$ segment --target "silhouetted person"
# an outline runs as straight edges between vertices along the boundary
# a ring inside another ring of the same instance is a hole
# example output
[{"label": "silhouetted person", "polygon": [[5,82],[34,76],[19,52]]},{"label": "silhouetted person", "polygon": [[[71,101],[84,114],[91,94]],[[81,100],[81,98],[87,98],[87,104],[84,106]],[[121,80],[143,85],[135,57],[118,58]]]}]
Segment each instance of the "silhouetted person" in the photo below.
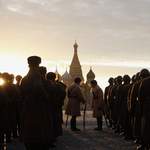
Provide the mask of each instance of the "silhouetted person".
[{"label": "silhouetted person", "polygon": [[45,140],[47,133],[47,128],[45,128],[46,124],[47,124],[45,118],[47,117],[42,115],[46,114],[45,113],[44,103],[43,105],[43,103],[47,101],[48,97],[47,93],[44,86],[41,75],[38,73],[39,65],[41,62],[41,58],[37,56],[32,56],[28,57],[29,71],[26,76],[22,79],[20,87],[21,95],[21,96],[23,100],[23,106],[21,118],[20,133],[20,142],[24,143],[27,149],[30,150],[44,150],[44,145],[42,144],[46,141]]},{"label": "silhouetted person", "polygon": [[22,78],[22,76],[21,75],[17,75],[15,79],[16,79],[17,83],[16,84],[19,89],[20,87],[20,82]]},{"label": "silhouetted person", "polygon": [[[138,100],[139,89],[140,85],[143,80],[143,79],[147,78],[150,74],[148,70],[146,69],[142,69],[138,75],[137,73],[137,79],[136,77],[137,82],[133,85],[131,93],[129,106],[130,106],[129,110],[130,114],[133,119],[133,136],[137,139],[133,142],[139,144],[141,141],[140,142],[141,138],[141,121],[142,121],[140,109],[140,104]],[[140,77],[140,78],[138,77],[139,75]]]},{"label": "silhouetted person", "polygon": [[[109,83],[109,85],[105,88],[104,95],[104,99],[106,106],[107,104],[107,100],[108,92],[110,87],[113,86],[114,80],[111,76],[108,81]],[[111,121],[109,116],[109,119],[110,123],[109,127],[112,127],[112,119]]]},{"label": "silhouetted person", "polygon": [[[16,116],[18,128],[18,134],[20,131],[20,126],[21,114],[22,108],[22,104],[21,95],[17,100],[15,110],[16,108]],[[20,93],[20,82],[22,78],[22,76],[21,75],[17,75],[15,78],[17,82],[16,81],[16,86],[18,89]],[[17,136],[16,135],[16,137],[17,137]]]},{"label": "silhouetted person", "polygon": [[128,122],[129,118],[130,120],[129,116],[127,104],[128,95],[131,87],[132,86],[132,82],[130,85],[130,76],[129,78],[126,74],[126,79],[124,79],[124,84],[125,84],[122,90],[121,89],[120,100],[120,107],[119,122],[118,121],[119,125],[121,125],[122,128],[124,132],[123,132],[125,136],[124,135],[123,139],[130,139],[132,138],[131,129],[129,125],[128,124],[129,120]]},{"label": "silhouetted person", "polygon": [[9,74],[8,81],[9,79],[9,83],[13,84],[14,82],[14,74]]},{"label": "silhouetted person", "polygon": [[2,78],[4,82],[3,85],[3,87],[9,99],[7,104],[6,109],[8,117],[9,124],[10,128],[10,132],[6,135],[6,140],[7,142],[11,142],[11,132],[12,132],[14,137],[15,137],[17,133],[16,134],[17,129],[17,125],[16,116],[15,107],[17,100],[20,96],[20,93],[16,86],[14,85],[12,81],[13,79],[12,77],[12,80],[9,80],[9,74],[5,72],[5,73],[2,74]]},{"label": "silhouetted person", "polygon": [[57,102],[58,90],[58,89],[57,85],[55,81],[56,75],[54,72],[48,72],[46,76],[47,80],[49,81],[49,85],[51,89],[52,92],[53,93],[49,94],[51,101],[51,105],[50,103],[51,108],[53,121],[55,134],[55,138],[57,138],[57,137],[62,135],[62,132],[61,119],[60,113]]},{"label": "silhouetted person", "polygon": [[103,92],[101,88],[97,85],[97,81],[96,80],[92,80],[91,83],[92,91],[92,95],[91,106],[93,109],[93,118],[94,116],[97,120],[97,124],[99,126],[93,129],[95,130],[102,130],[102,123],[103,109],[102,111],[103,107]]},{"label": "silhouetted person", "polygon": [[[122,104],[122,100],[120,99],[120,95],[122,90],[125,85],[129,84],[130,78],[128,75],[124,75],[123,77],[123,81],[124,83],[118,86],[116,96],[117,110],[116,119],[116,121],[117,123],[119,118],[121,106]],[[120,126],[121,125],[117,124],[117,129],[113,132],[118,132],[119,134],[120,130]]]},{"label": "silhouetted person", "polygon": [[10,131],[8,119],[6,108],[8,99],[8,97],[2,85],[0,85],[0,144],[0,148],[4,148],[3,147],[1,144],[2,143],[4,142],[4,134],[6,134],[10,133]]},{"label": "silhouetted person", "polygon": [[116,100],[116,95],[118,87],[122,84],[122,76],[117,76],[116,81],[117,84],[114,85],[111,90],[110,95],[110,108],[112,112],[111,113],[111,118],[113,122],[113,127],[114,125],[113,129],[115,130],[116,129],[117,119],[116,117],[118,112],[117,111],[118,104]]},{"label": "silhouetted person", "polygon": [[[44,85],[48,94],[48,100],[45,104],[46,115],[47,119],[48,135],[47,134],[48,138],[45,144],[46,149],[47,148],[52,148],[57,147],[53,144],[54,142],[56,137],[55,136],[54,126],[58,126],[55,124],[54,123],[52,115],[52,112],[51,105],[54,100],[52,97],[54,96],[52,95],[56,92],[53,93],[54,90],[52,85],[51,81],[46,79],[47,70],[46,67],[42,66],[40,66],[38,71],[41,75],[43,79]],[[56,74],[54,73],[53,73],[54,75]]]},{"label": "silhouetted person", "polygon": [[142,119],[141,128],[141,137],[142,145],[137,148],[139,150],[145,150],[145,147],[148,150],[150,147],[149,148],[148,144],[150,141],[150,120],[149,116],[150,112],[150,77],[145,78],[142,82],[141,82],[139,90],[138,103],[140,103],[140,109],[142,118],[141,121]]},{"label": "silhouetted person", "polygon": [[[21,112],[17,110],[19,110],[18,105],[18,100],[20,100],[20,97],[19,95],[14,105],[16,122],[16,127],[13,131],[13,138],[17,138],[18,137],[17,130],[19,134],[19,132],[18,129],[21,129],[20,128],[20,118]],[[14,82],[14,78],[15,78],[14,74],[9,74],[9,78],[8,79],[10,84],[15,85]],[[18,91],[20,92],[19,88],[17,86]],[[20,95],[20,93],[18,94]],[[18,125],[18,128],[17,127]]]}]

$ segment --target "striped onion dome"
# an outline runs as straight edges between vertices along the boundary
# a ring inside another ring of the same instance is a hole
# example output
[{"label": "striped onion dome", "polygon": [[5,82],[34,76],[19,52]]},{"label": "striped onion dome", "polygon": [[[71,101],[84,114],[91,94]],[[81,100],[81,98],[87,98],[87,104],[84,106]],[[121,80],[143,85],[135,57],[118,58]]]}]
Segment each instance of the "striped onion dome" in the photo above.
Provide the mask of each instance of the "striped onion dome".
[{"label": "striped onion dome", "polygon": [[68,80],[68,81],[72,79],[72,77],[67,71],[66,69],[66,71],[61,77],[62,80]]}]

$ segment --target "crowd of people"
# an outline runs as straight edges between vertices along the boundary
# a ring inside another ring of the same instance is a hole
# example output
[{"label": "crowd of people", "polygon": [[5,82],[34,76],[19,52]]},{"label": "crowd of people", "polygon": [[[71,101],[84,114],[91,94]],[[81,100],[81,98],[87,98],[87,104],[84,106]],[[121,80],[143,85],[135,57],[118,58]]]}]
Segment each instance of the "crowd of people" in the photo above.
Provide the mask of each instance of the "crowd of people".
[{"label": "crowd of people", "polygon": [[107,105],[108,109],[107,119],[108,118],[110,123],[109,126],[110,128],[111,126],[114,131],[114,132],[119,133],[123,136],[123,139],[127,140],[131,139],[135,139],[134,143],[141,144],[137,149],[140,150],[148,150],[150,147],[149,148],[150,134],[150,121],[149,117],[150,95],[150,74],[148,69],[142,69],[141,71],[136,74],[131,78],[127,75],[122,76],[118,76],[115,78],[110,77],[108,81],[110,85],[105,88],[104,96],[104,100]]},{"label": "crowd of people", "polygon": [[[29,67],[29,71],[25,77],[18,75],[15,77],[17,82],[18,83],[14,84],[14,75],[6,72],[0,74],[0,78],[4,81],[0,88],[0,148],[4,147],[2,146],[5,137],[6,139],[6,143],[12,142],[13,138],[19,137],[19,141],[23,143],[27,150],[47,150],[56,146],[53,142],[57,142],[57,137],[62,135],[62,125],[63,121],[62,108],[67,92],[68,99],[69,99],[65,113],[72,116],[71,123],[71,130],[76,131],[81,131],[76,126],[76,117],[81,115],[80,110],[80,102],[87,104],[80,87],[81,79],[78,77],[74,79],[74,83],[69,87],[66,93],[66,85],[58,80],[55,80],[56,74],[52,72],[48,72],[45,66],[38,66],[41,62],[41,58],[37,56],[31,56],[27,59]],[[150,74],[148,69],[143,69],[131,78],[127,75],[122,76],[118,76],[115,78],[109,78],[109,83],[110,85],[105,88],[104,95],[101,88],[97,84],[97,80],[90,81],[92,89],[91,90],[92,95],[91,100],[91,106],[93,109],[93,115],[97,120],[98,127],[94,128],[94,130],[102,130],[102,116],[105,115],[109,121],[109,126],[117,133],[123,134],[123,139],[136,139],[134,143],[142,144],[136,149],[141,150],[149,149],[150,133],[149,109],[150,103]]]},{"label": "crowd of people", "polygon": [[16,82],[18,83],[14,84],[14,75],[5,72],[0,75],[4,83],[0,87],[0,141],[1,143],[0,148],[3,148],[4,135],[6,135],[6,143],[12,142],[13,138],[19,137],[19,141],[25,144],[26,150],[48,150],[57,146],[53,143],[57,141],[57,137],[62,135],[62,125],[63,121],[62,114],[62,108],[64,100],[66,96],[66,85],[59,81],[55,81],[56,75],[52,72],[47,72],[46,67],[38,67],[41,62],[41,58],[37,56],[32,56],[27,59],[29,67],[29,71],[26,76],[22,78],[20,75],[16,76]]}]

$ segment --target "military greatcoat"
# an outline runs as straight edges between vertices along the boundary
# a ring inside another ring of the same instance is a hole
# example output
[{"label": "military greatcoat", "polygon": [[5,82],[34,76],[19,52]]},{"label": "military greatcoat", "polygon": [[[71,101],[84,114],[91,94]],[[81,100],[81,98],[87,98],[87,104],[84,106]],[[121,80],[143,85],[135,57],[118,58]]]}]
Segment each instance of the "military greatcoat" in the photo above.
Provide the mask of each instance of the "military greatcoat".
[{"label": "military greatcoat", "polygon": [[141,119],[140,103],[138,101],[138,93],[140,85],[142,81],[141,79],[140,81],[134,84],[133,85],[130,98],[129,109],[131,116],[134,117],[133,128],[133,135],[136,137],[140,137],[141,135],[141,121],[142,117]]},{"label": "military greatcoat", "polygon": [[139,91],[139,95],[138,99],[140,103],[141,112],[142,116],[141,132],[141,140],[144,141],[150,141],[150,121],[149,117],[150,111],[150,77],[149,77],[145,79],[141,82],[141,83]]},{"label": "military greatcoat", "polygon": [[8,133],[9,129],[9,125],[8,118],[6,110],[6,106],[8,97],[5,91],[2,86],[1,84],[0,87],[0,136],[4,134]]},{"label": "military greatcoat", "polygon": [[44,142],[48,139],[45,139],[48,132],[46,128],[47,123],[46,120],[46,114],[43,102],[47,100],[48,98],[47,93],[45,89],[43,84],[41,75],[34,69],[30,69],[27,75],[22,79],[20,89],[21,95],[24,101],[23,102],[23,106],[21,119],[20,134],[20,142],[27,143],[31,143]]},{"label": "military greatcoat", "polygon": [[103,114],[102,107],[103,109],[103,92],[101,88],[97,85],[93,88],[92,89],[92,96],[91,103],[91,107],[93,107],[93,117],[98,118],[96,117],[101,117]]},{"label": "military greatcoat", "polygon": [[83,97],[82,91],[81,90],[78,84],[75,83],[71,85],[68,90],[69,97],[68,97],[69,99],[66,110],[65,114],[73,116],[81,116],[80,109],[80,102],[84,103],[85,101]]}]

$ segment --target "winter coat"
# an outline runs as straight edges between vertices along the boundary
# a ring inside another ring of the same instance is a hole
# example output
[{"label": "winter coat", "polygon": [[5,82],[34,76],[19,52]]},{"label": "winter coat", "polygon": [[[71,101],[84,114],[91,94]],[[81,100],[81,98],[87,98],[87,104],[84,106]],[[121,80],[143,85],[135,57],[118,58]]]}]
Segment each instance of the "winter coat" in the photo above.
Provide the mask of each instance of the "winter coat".
[{"label": "winter coat", "polygon": [[44,104],[48,98],[47,92],[46,91],[44,87],[41,75],[36,71],[38,70],[30,69],[27,75],[22,79],[20,87],[21,96],[23,100],[23,105],[21,117],[20,132],[20,142],[27,143],[31,143],[44,142],[48,140],[49,139],[46,139],[48,131],[46,125],[47,127],[46,117],[46,113]]},{"label": "winter coat", "polygon": [[150,116],[149,118],[150,110],[150,77],[149,77],[145,79],[141,82],[141,84],[139,90],[139,95],[138,99],[140,104],[142,119],[141,130],[141,140],[144,141],[150,141]]},{"label": "winter coat", "polygon": [[103,110],[102,112],[103,106],[102,108],[103,104],[103,92],[101,88],[97,85],[93,88],[92,89],[92,95],[91,106],[93,109],[93,117],[98,118],[96,117],[101,117],[103,114]]},{"label": "winter coat", "polygon": [[84,103],[85,101],[83,97],[82,91],[81,90],[78,84],[74,83],[68,88],[68,99],[69,99],[66,110],[65,114],[73,116],[81,116],[80,109],[80,102]]}]

